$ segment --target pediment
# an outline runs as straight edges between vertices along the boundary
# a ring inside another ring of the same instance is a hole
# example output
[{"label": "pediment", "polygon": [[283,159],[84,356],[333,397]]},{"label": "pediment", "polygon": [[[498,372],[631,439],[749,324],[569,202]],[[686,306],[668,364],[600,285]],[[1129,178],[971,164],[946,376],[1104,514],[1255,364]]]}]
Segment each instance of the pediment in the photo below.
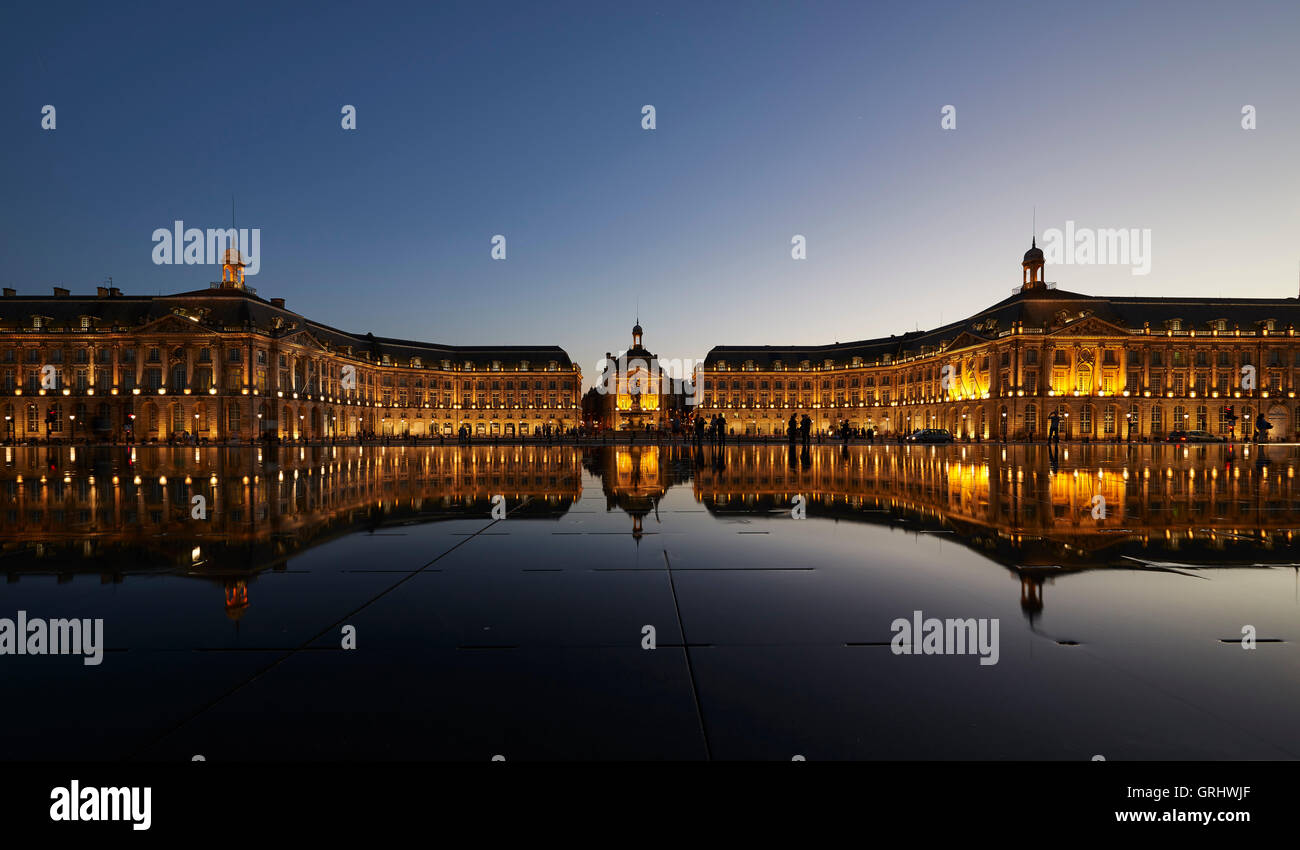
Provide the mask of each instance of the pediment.
[{"label": "pediment", "polygon": [[137,332],[142,333],[183,334],[213,336],[215,332],[195,321],[173,314],[168,314],[151,321],[140,327]]},{"label": "pediment", "polygon": [[281,343],[287,342],[304,347],[323,352],[328,352],[333,350],[324,343],[307,329],[303,328],[298,330],[292,331],[279,338]]},{"label": "pediment", "polygon": [[943,349],[946,351],[950,351],[980,344],[988,341],[987,339],[976,335],[968,331],[963,331]]},{"label": "pediment", "polygon": [[1128,330],[1094,316],[1091,316],[1078,320],[1050,332],[1050,336],[1129,336]]}]

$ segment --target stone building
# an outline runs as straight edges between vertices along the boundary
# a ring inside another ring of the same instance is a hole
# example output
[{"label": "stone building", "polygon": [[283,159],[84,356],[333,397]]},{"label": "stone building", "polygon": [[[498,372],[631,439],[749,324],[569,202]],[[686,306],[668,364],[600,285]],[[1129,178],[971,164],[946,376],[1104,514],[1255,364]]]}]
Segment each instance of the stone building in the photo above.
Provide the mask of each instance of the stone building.
[{"label": "stone building", "polygon": [[312,320],[287,308],[283,298],[264,299],[243,285],[237,262],[207,289],[162,296],[129,296],[114,287],[100,287],[95,296],[77,296],[58,286],[51,296],[21,296],[8,287],[0,298],[0,402],[7,438],[23,440],[67,437],[147,441],[184,433],[211,440],[248,440],[272,435],[289,439],[353,438],[363,434],[455,435],[465,425],[476,436],[526,437],[549,425],[553,430],[574,427],[579,420],[580,369],[559,346],[451,346],[351,333]]},{"label": "stone building", "polygon": [[1057,412],[1062,439],[1162,439],[1172,430],[1205,430],[1217,435],[1251,436],[1258,413],[1272,423],[1269,440],[1293,440],[1296,436],[1296,392],[1300,366],[1300,298],[1202,298],[1099,297],[1064,291],[1043,280],[1044,254],[1035,244],[1022,258],[1022,283],[1011,296],[972,316],[931,330],[841,344],[806,346],[715,346],[696,375],[702,415],[722,412],[737,434],[780,435],[792,413],[810,415],[819,431],[845,421],[890,435],[926,428],[946,428],[959,438],[1028,439],[1045,437],[1052,412]]}]

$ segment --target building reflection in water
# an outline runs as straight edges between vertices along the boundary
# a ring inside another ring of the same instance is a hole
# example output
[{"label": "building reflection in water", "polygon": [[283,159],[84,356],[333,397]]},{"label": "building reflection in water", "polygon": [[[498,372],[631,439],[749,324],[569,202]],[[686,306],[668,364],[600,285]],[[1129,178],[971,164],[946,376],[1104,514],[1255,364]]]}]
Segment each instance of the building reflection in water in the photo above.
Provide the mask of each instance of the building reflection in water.
[{"label": "building reflection in water", "polygon": [[581,457],[571,449],[532,446],[431,448],[397,447],[199,448],[3,448],[0,483],[5,505],[0,511],[0,542],[9,583],[27,574],[57,575],[61,583],[80,573],[99,573],[102,582],[119,582],[131,575],[176,574],[222,583],[227,614],[237,621],[250,605],[249,583],[263,570],[284,570],[289,557],[343,534],[403,523],[490,517],[492,495],[503,494],[512,507],[511,518],[553,517],[566,512],[581,493]]},{"label": "building reflection in water", "polygon": [[697,462],[695,497],[718,514],[788,512],[796,494],[806,497],[808,516],[865,521],[920,532],[950,532],[962,543],[1010,569],[1019,580],[1021,607],[1031,619],[1043,608],[1043,586],[1056,576],[1095,568],[1182,569],[1209,566],[1295,565],[1294,534],[1300,527],[1300,505],[1296,502],[1295,469],[1300,460],[1296,446],[1161,445],[1005,446],[997,444],[938,446],[815,447],[799,451],[776,446],[726,448],[726,461]]},{"label": "building reflection in water", "polygon": [[[221,583],[228,615],[237,620],[250,606],[250,585],[263,570],[284,570],[289,557],[340,535],[395,524],[490,516],[492,495],[505,494],[514,518],[562,516],[582,494],[583,473],[599,479],[608,510],[626,512],[638,544],[670,488],[691,486],[694,499],[715,515],[787,516],[796,494],[806,497],[807,517],[854,521],[923,533],[945,533],[1007,568],[1019,582],[1021,607],[1032,618],[1044,605],[1044,585],[1065,574],[1100,568],[1185,570],[1202,566],[1294,564],[1293,537],[1300,524],[1295,488],[1296,446],[1075,445],[1068,448],[961,444],[952,446],[815,446],[802,451],[774,445],[698,449],[650,445],[590,447],[555,446],[208,448],[4,448],[0,476],[0,534],[8,582],[29,574],[57,575],[62,582],[79,573],[98,573],[106,583],[137,574],[176,574]],[[194,520],[196,505],[206,506],[207,520]]]}]

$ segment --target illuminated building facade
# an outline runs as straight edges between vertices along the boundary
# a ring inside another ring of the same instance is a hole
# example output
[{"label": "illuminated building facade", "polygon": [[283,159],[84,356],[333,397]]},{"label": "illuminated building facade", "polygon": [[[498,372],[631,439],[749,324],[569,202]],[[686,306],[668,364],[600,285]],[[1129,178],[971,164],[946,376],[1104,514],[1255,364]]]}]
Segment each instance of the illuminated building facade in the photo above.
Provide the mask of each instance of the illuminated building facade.
[{"label": "illuminated building facade", "polygon": [[228,256],[221,281],[207,289],[162,296],[127,296],[115,287],[100,287],[96,296],[76,296],[57,286],[52,296],[21,296],[7,287],[0,301],[0,402],[6,438],[22,440],[53,438],[154,440],[181,434],[212,440],[355,438],[360,435],[455,436],[464,425],[477,437],[519,437],[574,427],[579,419],[580,370],[558,346],[446,346],[345,332],[311,320],[286,308],[283,299],[264,300],[243,284],[243,263]]},{"label": "illuminated building facade", "polygon": [[1259,413],[1271,423],[1270,441],[1296,439],[1296,391],[1300,376],[1300,299],[1094,297],[1060,290],[1043,280],[1044,254],[1035,244],[1023,257],[1023,280],[1012,296],[971,317],[931,330],[851,343],[804,347],[720,346],[711,349],[696,377],[702,415],[723,413],[736,434],[770,435],[783,433],[791,413],[808,414],[819,431],[837,427],[842,421],[890,435],[926,428],[945,428],[961,439],[1042,439],[1048,434],[1050,414],[1057,412],[1061,439],[1161,439],[1173,430],[1205,430],[1217,435],[1251,437]]},{"label": "illuminated building facade", "polygon": [[595,403],[595,418],[602,427],[618,430],[631,430],[658,429],[665,422],[667,402],[669,395],[668,380],[660,368],[657,356],[645,348],[643,342],[643,329],[638,320],[632,330],[632,346],[617,357],[607,352],[605,358],[606,370],[601,379],[601,385],[593,396]]}]

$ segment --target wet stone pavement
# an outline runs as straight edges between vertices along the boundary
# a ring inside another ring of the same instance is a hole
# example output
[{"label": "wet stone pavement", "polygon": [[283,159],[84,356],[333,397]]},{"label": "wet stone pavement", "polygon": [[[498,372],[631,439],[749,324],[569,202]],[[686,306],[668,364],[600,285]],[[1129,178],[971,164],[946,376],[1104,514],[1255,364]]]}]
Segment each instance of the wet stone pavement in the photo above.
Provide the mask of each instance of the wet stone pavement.
[{"label": "wet stone pavement", "polygon": [[[1300,524],[1294,481],[1300,447],[941,446],[820,446],[791,454],[784,445],[711,447],[478,446],[466,448],[4,449],[0,617],[103,619],[103,662],[89,666],[77,655],[0,654],[0,694],[10,709],[0,740],[3,759],[294,760],[930,759],[1291,759],[1300,755],[1294,708],[1300,701],[1300,556],[1292,539]],[[996,653],[898,653],[896,620],[996,621]]]}]

